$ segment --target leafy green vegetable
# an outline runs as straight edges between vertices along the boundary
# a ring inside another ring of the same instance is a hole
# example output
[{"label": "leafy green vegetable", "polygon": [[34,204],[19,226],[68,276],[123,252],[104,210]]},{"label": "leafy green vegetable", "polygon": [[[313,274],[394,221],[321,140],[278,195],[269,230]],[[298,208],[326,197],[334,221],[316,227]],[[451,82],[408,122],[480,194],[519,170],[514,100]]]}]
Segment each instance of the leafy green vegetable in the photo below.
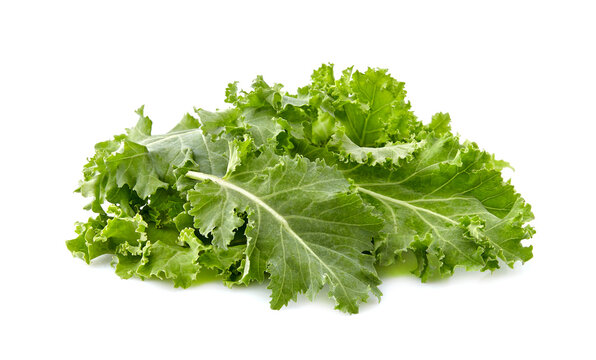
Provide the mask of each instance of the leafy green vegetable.
[{"label": "leafy green vegetable", "polygon": [[533,248],[522,243],[533,236],[531,208],[500,173],[508,164],[481,150],[474,142],[462,142],[452,132],[449,114],[437,113],[426,126],[414,116],[402,82],[397,81],[381,68],[360,72],[348,67],[337,80],[332,65],[324,65],[314,71],[310,84],[289,95],[280,84],[269,85],[258,75],[250,91],[241,91],[234,82],[226,90],[226,101],[232,105],[229,109],[213,112],[197,108],[194,115],[187,114],[171,131],[163,135],[151,135],[152,122],[140,107],[138,124],[121,135],[95,145],[96,153],[83,168],[83,179],[77,191],[93,200],[86,208],[97,214],[85,223],[77,223],[77,237],[66,242],[68,250],[88,263],[100,255],[112,255],[116,273],[123,278],[166,279],[185,289],[195,283],[203,268],[214,272],[229,286],[268,281],[272,293],[271,307],[277,310],[302,293],[311,299],[327,284],[338,309],[354,314],[370,294],[381,296],[376,270],[410,254],[418,261],[413,273],[424,280],[453,275],[455,267],[483,271],[530,260]]},{"label": "leafy green vegetable", "polygon": [[[385,242],[378,242],[379,261],[383,264],[391,263],[394,255],[410,249],[416,253],[419,263],[418,275],[424,280],[431,276],[440,276],[453,273],[454,266],[463,266],[470,269],[498,269],[498,257],[510,265],[516,260],[527,261],[531,256],[531,248],[520,247],[520,241],[529,237],[533,232],[520,226],[531,218],[529,208],[511,186],[503,181],[499,171],[494,169],[491,156],[478,150],[473,143],[461,149],[456,137],[429,139],[427,146],[418,153],[415,160],[401,167],[398,171],[382,170],[371,171],[371,168],[361,167],[350,172],[349,176],[365,199],[383,213],[387,225]],[[434,270],[431,263],[438,267]]]},{"label": "leafy green vegetable", "polygon": [[337,301],[339,309],[356,313],[358,300],[365,301],[370,290],[379,295],[376,286],[379,282],[373,266],[374,256],[364,253],[373,251],[371,239],[380,229],[382,222],[370,213],[371,209],[366,207],[359,196],[350,192],[350,186],[340,172],[329,167],[300,158],[281,157],[268,151],[248,161],[225,179],[212,175],[190,171],[187,176],[200,181],[208,180],[198,184],[189,193],[188,198],[192,207],[190,214],[195,217],[195,226],[204,234],[214,233],[214,243],[224,248],[233,236],[233,231],[244,222],[236,213],[248,213],[246,235],[248,240],[245,272],[241,281],[245,283],[253,280],[264,281],[264,272],[270,273],[270,287],[273,292],[271,306],[276,309],[286,304],[300,292],[305,292],[312,298],[326,281],[330,286],[330,293]]}]

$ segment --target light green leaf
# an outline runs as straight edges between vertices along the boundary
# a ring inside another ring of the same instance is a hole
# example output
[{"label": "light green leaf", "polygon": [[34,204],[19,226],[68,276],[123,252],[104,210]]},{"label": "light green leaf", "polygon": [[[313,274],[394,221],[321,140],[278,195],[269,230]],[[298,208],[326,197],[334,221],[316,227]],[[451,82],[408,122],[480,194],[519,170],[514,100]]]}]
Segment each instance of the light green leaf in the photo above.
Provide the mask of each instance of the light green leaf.
[{"label": "light green leaf", "polygon": [[215,270],[217,270],[219,275],[223,280],[226,285],[230,286],[239,284],[242,275],[246,250],[246,244],[242,244],[238,245],[230,246],[226,249],[211,246],[205,252],[200,255],[199,262],[203,267]]},{"label": "light green leaf", "polygon": [[[78,190],[86,197],[95,197],[90,208],[99,213],[103,212],[101,205],[106,200],[126,208],[131,206],[131,201],[141,206],[141,199],[146,199],[160,189],[166,189],[174,183],[179,176],[175,171],[180,168],[187,167],[209,173],[224,175],[227,170],[229,151],[228,142],[222,139],[214,140],[207,138],[198,127],[198,121],[187,114],[173,130],[163,135],[151,135],[151,120],[144,115],[142,107],[138,112],[140,119],[135,127],[127,131],[129,135],[120,135],[111,140],[96,145],[96,154],[85,167],[84,178]],[[133,208],[127,212],[132,216],[139,208]]]},{"label": "light green leaf", "polygon": [[274,143],[277,136],[280,133],[284,130],[282,124],[276,116],[276,114],[273,110],[267,109],[256,110],[256,109],[249,108],[244,111],[241,117],[241,120],[254,142],[257,148]]},{"label": "light green leaf", "polygon": [[72,240],[66,242],[67,248],[76,256],[81,258],[88,263],[93,259],[105,254],[114,254],[118,252],[129,254],[140,254],[143,245],[147,240],[146,230],[147,224],[138,213],[133,217],[127,216],[122,209],[115,206],[110,206],[107,210],[107,214],[100,214],[95,219],[91,218],[87,223],[78,223],[76,230],[79,236]]},{"label": "light green leaf", "polygon": [[352,313],[357,312],[358,302],[367,300],[369,292],[378,293],[376,286],[378,282],[373,265],[373,257],[364,253],[372,250],[372,239],[381,224],[356,194],[349,193],[349,183],[334,169],[300,158],[278,157],[269,151],[237,168],[234,174],[226,179],[204,173],[190,172],[186,175],[201,181],[188,195],[192,208],[189,213],[195,217],[195,224],[203,234],[213,233],[216,246],[224,247],[229,242],[233,232],[242,222],[238,214],[248,213],[248,225],[246,233],[248,239],[247,260],[244,270],[243,282],[254,280],[263,281],[265,272],[271,273],[272,308],[278,309],[296,297],[298,293],[305,292],[310,299],[328,282],[330,289],[330,295],[337,300],[337,308]]},{"label": "light green leaf", "polygon": [[90,218],[87,223],[77,222],[75,231],[79,235],[74,239],[66,241],[66,245],[69,251],[75,256],[80,258],[89,264],[92,259],[102,253],[109,253],[107,246],[103,246],[103,251],[93,250],[90,255],[89,247],[92,246],[93,240],[101,231],[106,225],[108,218],[105,214],[101,214],[94,218]]},{"label": "light green leaf", "polygon": [[336,88],[331,88],[331,96],[337,96],[334,104],[335,110],[334,114],[344,126],[347,135],[355,144],[365,147],[381,146],[388,141],[404,139],[404,135],[399,133],[401,127],[397,124],[415,121],[415,116],[411,113],[409,102],[405,102],[406,93],[404,89],[404,83],[397,81],[389,75],[385,69],[375,69],[369,68],[366,72],[362,73],[358,71],[345,71],[341,79],[337,81]]},{"label": "light green leaf", "polygon": [[436,113],[432,118],[431,122],[427,127],[432,131],[438,136],[448,133],[450,133],[451,129],[450,124],[451,121],[449,113]]},{"label": "light green leaf", "polygon": [[400,164],[405,160],[410,159],[415,151],[424,145],[424,139],[418,142],[414,141],[405,143],[396,143],[398,144],[389,143],[381,147],[362,147],[352,142],[350,138],[340,133],[333,138],[328,147],[334,150],[341,161],[348,162],[354,162],[362,164],[367,164],[372,166],[377,165],[385,165],[394,166]]},{"label": "light green leaf", "polygon": [[196,107],[195,112],[199,117],[202,131],[205,133],[218,136],[225,132],[226,133],[232,132],[241,126],[239,119],[241,112],[238,108],[233,108],[220,111],[212,112],[204,110]]},{"label": "light green leaf", "polygon": [[494,269],[498,267],[498,258],[512,266],[515,261],[525,262],[531,258],[531,247],[523,247],[520,242],[533,234],[533,228],[524,225],[533,218],[530,208],[508,182],[503,180],[492,156],[479,150],[475,144],[460,145],[456,137],[430,139],[424,149],[413,160],[394,171],[370,167],[360,167],[356,169],[345,169],[365,199],[384,215],[386,239],[376,244],[381,264],[390,264],[395,256],[409,250],[414,250],[418,256],[420,267],[418,274],[424,279],[436,276],[450,275],[457,265],[470,269]]},{"label": "light green leaf", "polygon": [[179,287],[188,288],[196,278],[200,268],[198,261],[200,253],[206,249],[202,242],[195,236],[193,228],[183,229],[179,234],[176,245],[166,241],[158,240],[154,243],[149,242],[145,248],[143,254],[143,259],[136,271],[136,275],[147,278],[154,277],[161,279],[169,279],[173,281],[175,287]]},{"label": "light green leaf", "polygon": [[327,143],[334,133],[335,129],[335,119],[332,115],[325,111],[319,110],[317,117],[312,123],[311,130],[311,138],[313,143],[319,145],[323,145]]}]

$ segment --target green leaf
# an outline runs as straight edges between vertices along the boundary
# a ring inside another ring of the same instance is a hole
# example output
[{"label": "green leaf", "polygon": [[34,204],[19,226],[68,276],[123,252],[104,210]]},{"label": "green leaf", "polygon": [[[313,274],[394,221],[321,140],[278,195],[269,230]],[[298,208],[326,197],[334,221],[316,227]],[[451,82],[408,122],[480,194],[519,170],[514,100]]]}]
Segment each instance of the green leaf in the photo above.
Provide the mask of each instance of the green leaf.
[{"label": "green leaf", "polygon": [[450,124],[451,121],[449,113],[438,113],[433,116],[431,122],[428,126],[430,130],[434,132],[436,135],[440,136],[444,134],[450,133],[451,129]]},{"label": "green leaf", "polygon": [[328,282],[330,288],[330,295],[336,299],[338,309],[353,313],[358,311],[358,302],[367,300],[369,292],[379,294],[376,286],[379,282],[373,266],[374,257],[365,253],[372,250],[372,239],[381,223],[362,202],[358,195],[349,192],[349,184],[338,171],[318,163],[314,163],[302,158],[279,157],[268,151],[244,164],[226,179],[207,174],[190,172],[186,175],[205,182],[198,183],[188,196],[192,207],[189,213],[195,217],[195,224],[204,235],[213,234],[215,246],[225,247],[233,235],[233,231],[242,223],[239,213],[248,213],[247,239],[247,260],[244,271],[243,282],[263,281],[265,272],[271,274],[272,308],[278,309],[304,291],[310,299]]},{"label": "green leaf", "polygon": [[108,207],[108,214],[114,215],[107,222],[105,227],[96,235],[88,247],[91,260],[100,255],[117,253],[137,255],[141,254],[143,246],[147,240],[146,228],[148,226],[140,214],[130,217],[126,215],[123,211],[115,206]]},{"label": "green leaf", "polygon": [[361,147],[351,141],[349,137],[339,134],[334,136],[328,147],[335,151],[340,160],[346,162],[354,162],[362,164],[367,164],[372,166],[377,165],[384,165],[393,166],[398,165],[404,161],[412,158],[412,154],[418,149],[424,145],[425,141],[401,143],[394,144],[388,143],[381,147]]},{"label": "green leaf", "polygon": [[244,262],[246,250],[246,244],[239,244],[241,245],[230,246],[226,249],[223,249],[211,246],[205,252],[200,255],[199,261],[202,266],[210,269],[217,270],[219,275],[228,286],[238,284],[241,278],[244,266]]},{"label": "green leaf", "polygon": [[179,287],[188,288],[196,278],[200,268],[198,261],[200,253],[206,249],[202,242],[195,236],[193,229],[188,228],[181,231],[179,234],[177,243],[173,244],[166,241],[158,240],[154,243],[149,242],[145,248],[143,254],[143,260],[137,270],[137,275],[144,277],[155,277],[161,279],[169,279],[173,281],[175,287]]},{"label": "green leaf", "polygon": [[212,112],[199,108],[195,108],[195,112],[199,117],[202,131],[205,133],[218,136],[224,133],[228,133],[232,132],[236,129],[242,127],[239,121],[240,113],[239,109],[233,108],[220,111]]},{"label": "green leaf", "polygon": [[159,178],[164,178],[165,174],[164,169],[167,165],[164,161],[150,153],[146,146],[126,140],[123,143],[120,151],[112,154],[106,159],[107,166],[112,175],[117,187],[121,188],[126,185],[133,190],[143,199],[154,193],[161,188],[167,188],[168,184]]},{"label": "green leaf", "polygon": [[318,69],[314,70],[311,76],[312,81],[310,85],[310,89],[327,91],[331,88],[335,86],[334,65],[332,64],[323,64]]},{"label": "green leaf", "polygon": [[166,190],[160,189],[154,194],[149,197],[147,203],[140,211],[140,212],[145,220],[152,223],[157,227],[161,227],[169,225],[173,223],[175,218],[184,212],[184,204],[186,203],[186,199],[180,196],[180,193],[174,189],[171,188]]},{"label": "green leaf", "polygon": [[400,140],[405,137],[400,132],[400,126],[395,124],[415,121],[415,117],[411,111],[409,102],[405,102],[406,93],[404,89],[404,83],[397,81],[389,75],[385,69],[375,69],[369,68],[366,72],[362,73],[358,71],[352,72],[351,69],[344,71],[342,78],[336,82],[335,87],[328,87],[331,97],[335,98],[334,104],[335,110],[334,114],[344,126],[347,135],[357,146],[372,147],[383,145],[388,141]]},{"label": "green leaf", "polygon": [[127,216],[123,210],[115,206],[110,206],[107,210],[107,214],[101,214],[94,218],[90,218],[87,223],[77,223],[76,231],[79,237],[66,242],[67,248],[76,256],[81,258],[88,263],[93,259],[105,254],[114,254],[118,252],[130,254],[140,254],[142,246],[146,242],[147,238],[145,230],[148,224],[138,214],[133,217]]},{"label": "green leaf", "polygon": [[335,127],[335,118],[330,114],[324,111],[319,110],[317,118],[312,122],[311,133],[312,133],[311,138],[313,143],[319,145],[326,144],[334,133]]},{"label": "green leaf", "polygon": [[[79,235],[74,239],[66,241],[66,245],[68,249],[73,255],[82,259],[88,264],[89,264],[92,259],[89,249],[94,239],[106,225],[108,218],[104,213],[94,218],[90,218],[87,223],[77,222],[75,231]],[[91,252],[95,258],[101,251],[96,250]],[[106,253],[107,249],[103,251]]]},{"label": "green leaf", "polygon": [[429,139],[427,144],[413,160],[394,171],[372,167],[362,167],[345,170],[365,199],[384,215],[386,239],[377,243],[380,264],[392,263],[395,257],[411,249],[417,254],[420,266],[418,274],[424,280],[430,277],[450,275],[457,265],[470,269],[497,269],[499,259],[512,266],[515,261],[525,262],[531,258],[531,247],[523,247],[520,242],[531,237],[534,229],[524,224],[533,218],[530,208],[508,182],[502,179],[499,169],[495,169],[494,157],[479,150],[473,142],[461,146],[455,137]]},{"label": "green leaf", "polygon": [[267,109],[256,110],[251,108],[246,110],[245,110],[241,117],[241,120],[254,142],[257,148],[274,143],[278,134],[282,132],[284,128],[273,110]]},{"label": "green leaf", "polygon": [[[166,189],[174,183],[179,176],[176,172],[177,169],[186,167],[223,176],[227,170],[229,151],[228,141],[221,139],[216,141],[206,137],[199,127],[199,122],[187,114],[173,130],[163,135],[151,135],[151,120],[144,116],[142,108],[137,111],[140,117],[136,126],[128,131],[128,135],[119,135],[112,140],[96,144],[96,154],[85,167],[84,178],[78,190],[86,197],[95,197],[90,208],[99,213],[103,212],[101,206],[106,200],[125,208],[130,206],[131,201],[141,206],[140,199],[146,199],[160,189]],[[138,208],[127,211],[130,215],[135,214]]]},{"label": "green leaf", "polygon": [[134,276],[144,279],[152,277],[162,279],[171,279],[176,287],[189,287],[201,268],[198,262],[199,254],[209,249],[194,233],[193,229],[188,228],[179,232],[174,228],[157,229],[152,225],[148,225],[139,214],[132,217],[126,217],[120,209],[112,206],[108,209],[110,214],[115,215],[107,219],[92,219],[86,224],[79,224],[77,231],[80,236],[67,242],[67,246],[75,256],[81,257],[88,263],[92,259],[104,254],[111,254],[115,256],[113,262],[117,274],[126,279]]}]

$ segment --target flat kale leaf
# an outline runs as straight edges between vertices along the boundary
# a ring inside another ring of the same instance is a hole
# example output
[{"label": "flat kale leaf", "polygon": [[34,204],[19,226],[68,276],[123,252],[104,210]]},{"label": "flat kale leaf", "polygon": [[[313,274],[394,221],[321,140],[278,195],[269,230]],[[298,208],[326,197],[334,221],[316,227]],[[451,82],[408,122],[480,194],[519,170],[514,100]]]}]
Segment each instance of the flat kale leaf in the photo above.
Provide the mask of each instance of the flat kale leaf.
[{"label": "flat kale leaf", "polygon": [[234,231],[243,222],[239,214],[246,213],[248,222],[246,234],[248,240],[243,282],[264,280],[265,272],[271,276],[269,288],[273,291],[271,303],[272,308],[278,309],[303,292],[312,298],[327,282],[330,288],[330,294],[337,302],[337,308],[352,313],[358,312],[358,302],[367,300],[369,292],[379,294],[377,287],[379,283],[373,266],[372,239],[381,226],[381,221],[371,214],[371,209],[364,205],[358,195],[350,192],[350,185],[338,171],[317,162],[311,162],[303,158],[281,157],[267,151],[238,168],[226,179],[208,174],[189,172],[186,176],[203,181],[187,194],[192,207],[189,213],[195,217],[195,225],[203,235],[214,234],[214,244],[224,248],[231,239]]}]

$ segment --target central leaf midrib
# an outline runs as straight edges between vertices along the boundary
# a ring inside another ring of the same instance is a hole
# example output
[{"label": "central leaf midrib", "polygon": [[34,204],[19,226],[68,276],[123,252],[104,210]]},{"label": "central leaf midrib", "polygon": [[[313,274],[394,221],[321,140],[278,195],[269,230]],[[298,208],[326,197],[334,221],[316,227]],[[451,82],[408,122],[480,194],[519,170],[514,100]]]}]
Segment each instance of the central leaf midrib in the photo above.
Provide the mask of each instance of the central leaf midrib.
[{"label": "central leaf midrib", "polygon": [[426,208],[417,206],[410,203],[406,201],[401,200],[387,196],[381,194],[362,187],[357,187],[356,190],[378,199],[382,199],[410,209],[416,211],[422,211],[434,216],[442,219],[450,223],[454,224],[458,224],[458,222],[448,217],[436,212]]},{"label": "central leaf midrib", "polygon": [[195,180],[209,180],[223,187],[237,192],[258,205],[267,211],[278,221],[279,221],[283,228],[292,236],[318,261],[323,265],[336,280],[341,287],[346,297],[348,297],[347,291],[337,275],[308,245],[290,226],[286,219],[256,195],[250,192],[245,189],[214,175],[192,171],[188,171],[186,175],[188,177]]}]

